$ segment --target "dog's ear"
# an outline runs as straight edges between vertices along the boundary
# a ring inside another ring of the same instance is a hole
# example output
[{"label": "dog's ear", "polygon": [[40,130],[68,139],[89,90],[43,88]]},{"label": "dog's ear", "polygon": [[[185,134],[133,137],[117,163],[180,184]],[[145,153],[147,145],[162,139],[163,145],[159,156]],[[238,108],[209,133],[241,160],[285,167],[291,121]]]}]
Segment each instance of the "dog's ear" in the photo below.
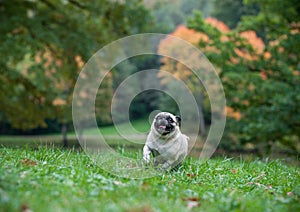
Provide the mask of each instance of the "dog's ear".
[{"label": "dog's ear", "polygon": [[178,115],[176,115],[176,120],[178,124],[179,128],[181,125],[181,117]]}]

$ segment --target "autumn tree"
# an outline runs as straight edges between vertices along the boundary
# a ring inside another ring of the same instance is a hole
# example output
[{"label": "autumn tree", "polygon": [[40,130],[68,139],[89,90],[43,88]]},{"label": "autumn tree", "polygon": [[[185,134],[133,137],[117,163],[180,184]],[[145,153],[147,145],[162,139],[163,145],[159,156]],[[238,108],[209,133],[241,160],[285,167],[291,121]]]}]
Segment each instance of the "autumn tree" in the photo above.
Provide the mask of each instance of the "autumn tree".
[{"label": "autumn tree", "polygon": [[[13,0],[0,2],[0,19],[2,24],[0,30],[0,62],[1,68],[0,87],[0,96],[2,104],[0,105],[1,117],[9,122],[12,127],[26,130],[38,127],[46,127],[45,119],[55,119],[60,122],[65,133],[66,126],[71,120],[71,103],[74,84],[83,65],[94,52],[107,43],[122,36],[140,32],[150,21],[146,11],[140,1],[132,0],[125,3],[114,1],[33,1]],[[99,102],[98,112],[105,122],[109,118],[108,109],[109,105]],[[112,87],[111,77],[107,76],[108,86]],[[111,95],[111,89],[104,89],[108,91],[107,95]]]},{"label": "autumn tree", "polygon": [[[300,113],[299,109],[300,101],[300,78],[299,67],[300,47],[299,49],[300,29],[299,25],[300,19],[300,3],[295,1],[287,1],[281,2],[265,0],[259,1],[252,0],[246,2],[253,3],[258,3],[261,12],[256,16],[248,16],[242,17],[242,22],[238,31],[223,31],[206,23],[200,13],[195,13],[195,17],[189,21],[189,27],[205,34],[210,38],[208,42],[199,41],[199,48],[203,50],[212,63],[221,70],[220,75],[224,85],[227,99],[227,103],[234,111],[241,115],[231,123],[230,128],[231,133],[235,133],[241,143],[257,143],[264,144],[269,150],[274,143],[280,143],[290,147],[299,151],[300,127]],[[256,35],[261,34],[261,38]]]},{"label": "autumn tree", "polygon": [[[205,120],[204,115],[204,108],[207,109],[206,112],[209,113],[209,107],[207,103],[203,109],[204,101],[204,96],[207,101],[207,97],[203,86],[198,86],[202,84],[197,77],[190,69],[180,62],[168,57],[162,57],[161,62],[160,72],[158,76],[161,80],[161,83],[166,86],[172,86],[172,83],[174,83],[174,78],[170,79],[170,78],[166,71],[170,72],[176,79],[183,81],[189,88],[193,93],[196,99],[198,106],[200,121],[200,130],[202,135],[206,134]],[[207,40],[208,38],[205,34],[194,31],[196,30],[189,29],[182,25],[181,25],[176,28],[176,30],[169,35],[179,37],[191,43],[196,44],[201,40]],[[168,51],[176,52],[177,55],[184,54],[181,49],[169,43],[168,38],[161,41],[159,47],[158,52],[163,54]],[[163,107],[168,107],[170,111],[177,113],[179,112],[175,110],[178,108],[169,103],[173,103],[170,98],[165,98],[161,103]],[[191,60],[193,59],[191,56]]]}]

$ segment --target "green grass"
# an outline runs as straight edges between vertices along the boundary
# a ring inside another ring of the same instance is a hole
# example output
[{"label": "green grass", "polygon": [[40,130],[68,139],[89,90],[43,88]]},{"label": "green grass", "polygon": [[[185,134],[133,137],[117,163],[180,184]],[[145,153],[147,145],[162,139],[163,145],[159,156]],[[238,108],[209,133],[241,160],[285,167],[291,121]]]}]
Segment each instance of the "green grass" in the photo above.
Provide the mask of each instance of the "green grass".
[{"label": "green grass", "polygon": [[[99,127],[99,129],[93,129],[89,129],[85,131],[86,134],[91,135],[98,133],[99,130],[100,129],[101,134],[105,136],[106,135],[116,135],[119,133],[114,125],[112,125],[110,126]],[[135,130],[141,133],[145,133],[149,132],[150,128],[150,124],[149,124],[148,120],[144,119],[139,119],[141,120],[135,120],[131,122],[132,125]],[[131,126],[126,122],[127,123],[118,124],[117,126],[127,135],[131,133],[130,128],[131,130]]]},{"label": "green grass", "polygon": [[[0,144],[6,146],[24,146],[28,145],[31,146],[35,146],[43,144],[53,145],[62,145],[62,134],[51,134],[49,135],[45,135],[23,136],[18,136],[0,135]],[[120,139],[125,140],[120,137],[118,132],[114,125],[110,125],[112,126],[107,126],[99,127],[99,129],[87,129],[84,131],[84,135],[98,135],[99,130],[104,137],[108,136],[110,144],[114,145],[120,143]],[[136,120],[131,123],[134,129],[138,132],[147,135],[145,134],[149,132],[150,126],[149,122],[145,119],[139,119],[141,120]],[[117,126],[121,129],[123,134],[128,135],[132,135],[131,127],[128,123],[124,123]],[[68,132],[68,138],[70,146],[77,145],[78,143],[77,138],[76,140],[75,132]],[[137,137],[136,141],[141,141],[141,139]],[[111,138],[112,135],[115,138]],[[135,135],[136,133],[132,134]]]},{"label": "green grass", "polygon": [[83,152],[76,150],[63,150],[51,147],[42,147],[34,149],[26,148],[21,149],[2,147],[0,151],[0,211],[24,211],[28,209],[35,211],[174,211],[294,211],[300,211],[300,171],[299,167],[288,166],[277,160],[273,161],[263,161],[257,160],[253,161],[237,160],[223,158],[204,161],[193,159],[186,160],[183,166],[177,171],[146,179],[137,180],[120,178],[107,173],[93,163]]}]

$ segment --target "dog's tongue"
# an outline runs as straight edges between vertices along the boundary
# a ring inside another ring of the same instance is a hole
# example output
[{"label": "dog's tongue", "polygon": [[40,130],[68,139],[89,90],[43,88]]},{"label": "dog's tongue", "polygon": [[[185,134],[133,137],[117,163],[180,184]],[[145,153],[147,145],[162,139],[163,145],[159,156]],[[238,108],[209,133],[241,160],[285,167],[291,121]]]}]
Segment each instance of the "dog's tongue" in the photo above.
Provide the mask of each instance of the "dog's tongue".
[{"label": "dog's tongue", "polygon": [[160,125],[159,128],[161,129],[165,129],[167,127],[163,125]]}]

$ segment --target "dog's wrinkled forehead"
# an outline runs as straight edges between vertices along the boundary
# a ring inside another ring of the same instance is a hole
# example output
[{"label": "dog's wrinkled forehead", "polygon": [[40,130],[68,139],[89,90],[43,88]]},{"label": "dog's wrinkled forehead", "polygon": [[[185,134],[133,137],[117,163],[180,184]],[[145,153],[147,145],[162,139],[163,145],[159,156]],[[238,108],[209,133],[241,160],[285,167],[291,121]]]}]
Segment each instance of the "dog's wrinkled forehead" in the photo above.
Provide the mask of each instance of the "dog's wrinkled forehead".
[{"label": "dog's wrinkled forehead", "polygon": [[163,119],[161,118],[166,119],[171,118],[175,123],[176,121],[176,116],[173,115],[173,114],[166,112],[161,112],[155,116],[155,120],[159,119]]}]

